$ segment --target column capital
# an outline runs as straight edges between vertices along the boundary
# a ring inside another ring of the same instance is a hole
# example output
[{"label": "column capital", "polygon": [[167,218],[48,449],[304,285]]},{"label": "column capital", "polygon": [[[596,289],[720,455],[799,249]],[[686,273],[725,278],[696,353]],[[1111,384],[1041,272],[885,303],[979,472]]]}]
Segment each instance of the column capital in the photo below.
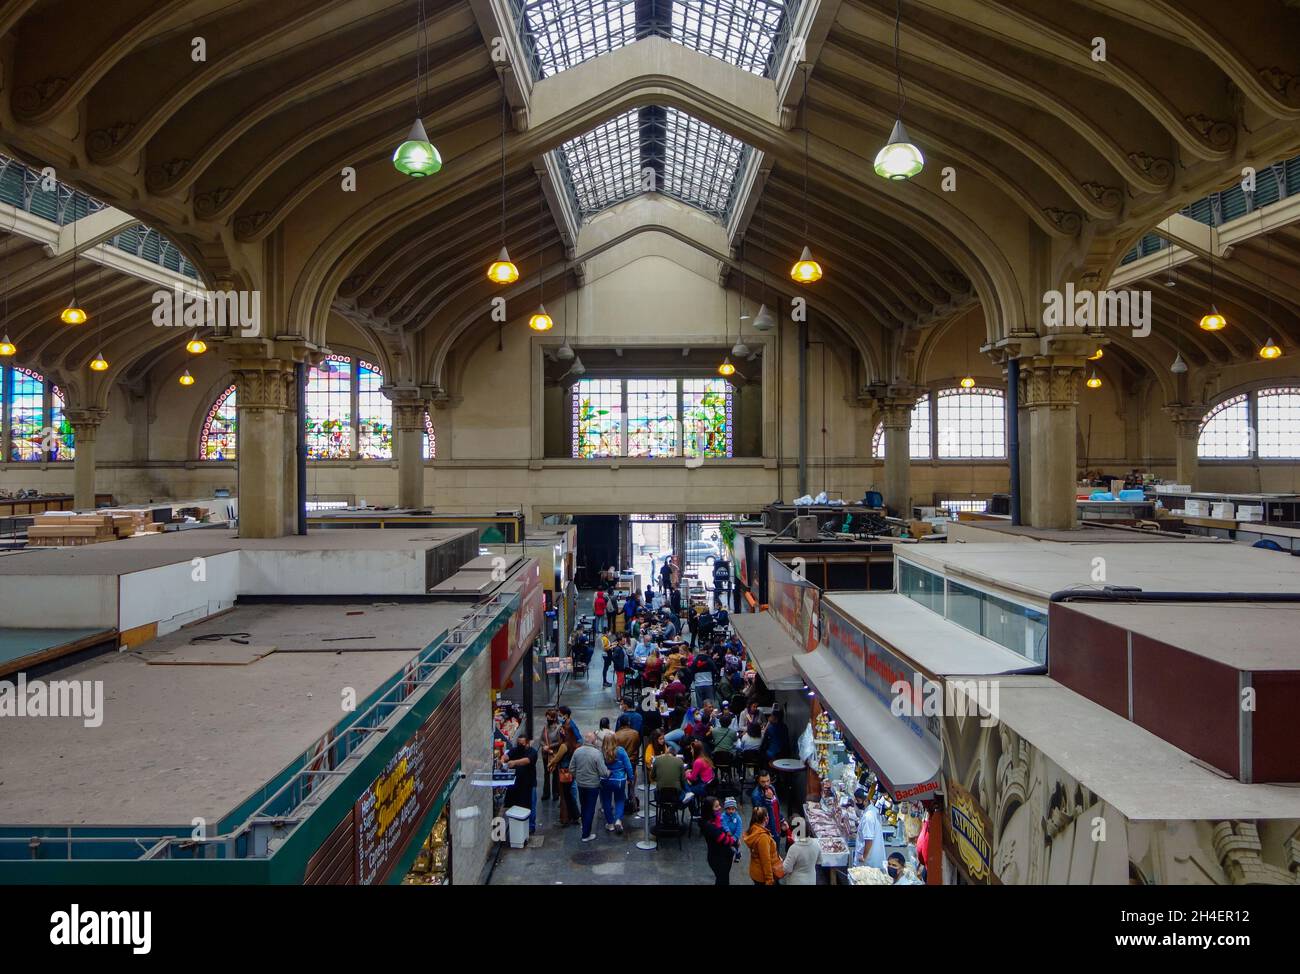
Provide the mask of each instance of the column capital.
[{"label": "column capital", "polygon": [[1201,424],[1210,407],[1206,404],[1198,403],[1167,403],[1162,408],[1163,412],[1169,417],[1174,427],[1175,435],[1181,438],[1199,438]]},{"label": "column capital", "polygon": [[209,340],[219,348],[223,356],[232,363],[251,361],[283,361],[291,365],[299,363],[317,363],[330,353],[328,349],[297,337],[265,338],[251,338],[214,336]]},{"label": "column capital", "polygon": [[892,419],[900,413],[905,419],[905,424],[910,427],[910,414],[917,401],[929,392],[928,387],[905,383],[897,383],[893,384],[877,383],[864,388],[859,397],[859,403],[873,407],[882,414],[887,427]]},{"label": "column capital", "polygon": [[1054,409],[1072,409],[1077,407],[1085,368],[1086,356],[1074,355],[1038,355],[1021,361],[1020,382],[1020,402],[1025,408],[1044,407]]},{"label": "column capital", "polygon": [[286,411],[295,407],[296,401],[295,380],[295,362],[281,359],[241,358],[232,361],[230,365],[236,381],[237,404],[240,410],[246,409],[272,411]]},{"label": "column capital", "polygon": [[99,427],[108,414],[108,410],[100,408],[67,408],[64,414],[79,441],[86,441],[94,438]]}]

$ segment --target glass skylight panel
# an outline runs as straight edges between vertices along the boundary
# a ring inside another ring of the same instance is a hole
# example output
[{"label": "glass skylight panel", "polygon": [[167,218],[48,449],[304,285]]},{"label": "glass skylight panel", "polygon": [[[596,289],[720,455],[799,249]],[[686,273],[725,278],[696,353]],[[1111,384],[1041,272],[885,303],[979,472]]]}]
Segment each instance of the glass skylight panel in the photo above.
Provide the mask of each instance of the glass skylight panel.
[{"label": "glass skylight panel", "polygon": [[672,4],[672,39],[692,49],[735,65],[747,71],[764,76],[770,75],[774,60],[773,53],[782,50],[788,33],[788,24],[798,10],[798,0],[788,3],[783,0],[750,0],[746,3],[729,0],[678,0]]},{"label": "glass skylight panel", "polygon": [[642,184],[640,142],[641,138],[638,111],[632,111],[605,122],[592,131],[561,146],[558,153],[568,170],[576,207],[583,217],[640,193]]},{"label": "glass skylight panel", "polygon": [[723,218],[730,210],[738,175],[750,148],[727,134],[676,109],[648,108],[630,111],[559,147],[558,156],[566,172],[576,210],[583,217],[652,189]]},{"label": "glass skylight panel", "polygon": [[676,109],[669,108],[667,112],[665,161],[662,191],[719,217],[728,211],[738,172],[745,154],[745,145],[727,134]]},{"label": "glass skylight panel", "polygon": [[516,0],[517,16],[525,46],[533,56],[535,74],[540,78],[552,75],[620,47],[637,39],[636,0]]},{"label": "glass skylight panel", "polygon": [[761,76],[770,76],[788,40],[792,23],[802,0],[573,0],[513,0],[521,39],[531,59],[535,77],[544,78],[648,36],[658,35]]}]

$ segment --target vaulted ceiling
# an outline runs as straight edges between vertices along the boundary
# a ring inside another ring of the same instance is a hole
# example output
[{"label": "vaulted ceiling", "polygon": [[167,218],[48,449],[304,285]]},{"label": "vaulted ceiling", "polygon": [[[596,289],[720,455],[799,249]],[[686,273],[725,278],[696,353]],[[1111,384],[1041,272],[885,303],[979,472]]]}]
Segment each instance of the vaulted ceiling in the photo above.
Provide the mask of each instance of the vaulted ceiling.
[{"label": "vaulted ceiling", "polygon": [[[580,282],[585,239],[566,213],[564,181],[546,154],[631,111],[652,107],[682,113],[753,148],[755,164],[727,221],[719,277],[755,288],[762,275],[792,294],[787,268],[807,241],[828,272],[810,298],[832,326],[875,348],[880,370],[899,372],[916,335],[978,298],[993,338],[1036,329],[1041,291],[1069,279],[1100,287],[1141,235],[1180,207],[1237,177],[1243,165],[1261,166],[1300,153],[1300,10],[1282,0],[1233,5],[1211,0],[906,0],[897,26],[908,129],[927,156],[927,169],[912,182],[885,183],[870,165],[899,111],[894,64],[896,0],[802,0],[763,52],[727,60],[752,23],[719,33],[716,24],[781,5],[690,0],[605,0],[564,4],[519,0],[425,0],[427,44],[417,41],[415,0],[5,0],[0,3],[0,141],[6,151],[154,227],[184,251],[210,286],[258,287],[273,331],[324,344],[328,316],[340,305],[367,328],[397,378],[438,385],[449,347],[491,324],[485,311],[493,289],[482,272],[501,244],[502,172],[505,180],[505,240],[525,275],[509,294],[526,308]],[[625,18],[621,42],[569,66],[534,56],[572,34],[538,37],[564,11]],[[445,162],[441,173],[416,181],[393,171],[390,156],[413,122],[417,55],[427,67],[423,118]],[[137,315],[115,314],[111,357],[126,371],[159,354],[146,300]],[[34,348],[74,366],[49,309],[65,300],[57,274],[45,296],[27,290]],[[1267,329],[1260,320],[1237,335],[1181,343],[1185,355],[1216,359],[1246,354]],[[1181,290],[1158,296],[1168,316],[1182,320],[1201,298],[1200,269],[1188,268]],[[1279,313],[1245,291],[1237,298],[1246,321]],[[110,282],[102,301],[140,302],[130,283]],[[1277,341],[1300,341],[1293,317],[1277,325]],[[791,36],[803,40],[807,77],[791,56]],[[1134,351],[1127,359],[1136,370],[1165,356]],[[521,35],[514,18],[520,8],[535,15]],[[356,170],[355,191],[342,186],[345,166]],[[502,103],[510,121],[502,154]]]}]

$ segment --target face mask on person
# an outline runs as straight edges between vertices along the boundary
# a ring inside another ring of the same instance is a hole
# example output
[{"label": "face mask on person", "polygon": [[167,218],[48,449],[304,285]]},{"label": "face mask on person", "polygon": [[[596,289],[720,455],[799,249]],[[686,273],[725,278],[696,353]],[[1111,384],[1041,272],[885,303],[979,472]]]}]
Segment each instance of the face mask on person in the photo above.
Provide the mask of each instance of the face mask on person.
[{"label": "face mask on person", "polygon": [[887,870],[891,878],[897,879],[900,871],[899,867],[894,863],[890,862],[887,866]]}]

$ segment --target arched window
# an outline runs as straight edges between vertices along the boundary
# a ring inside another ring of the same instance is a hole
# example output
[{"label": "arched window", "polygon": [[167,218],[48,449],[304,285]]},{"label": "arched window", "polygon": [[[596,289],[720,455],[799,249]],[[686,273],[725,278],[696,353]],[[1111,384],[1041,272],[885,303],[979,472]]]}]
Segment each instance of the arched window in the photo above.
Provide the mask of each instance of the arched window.
[{"label": "arched window", "polygon": [[1221,402],[1208,413],[1202,422],[1198,445],[1198,457],[1211,458],[1245,458],[1251,456],[1251,427],[1249,415],[1249,396],[1243,393]]},{"label": "arched window", "polygon": [[1232,396],[1217,404],[1203,420],[1198,441],[1198,457],[1206,459],[1300,459],[1300,385],[1261,388]]},{"label": "arched window", "polygon": [[[353,459],[353,446],[355,442],[355,460],[391,460],[393,456],[392,404],[380,390],[384,382],[383,370],[369,362],[343,355],[331,355],[323,363],[308,370],[305,426],[309,460]],[[231,385],[221,393],[206,414],[200,437],[199,456],[201,460],[237,460],[237,408],[236,387]],[[422,454],[424,459],[432,459],[437,451],[432,422],[427,410],[424,417],[425,432]]]},{"label": "arched window", "polygon": [[954,388],[940,390],[937,395],[936,433],[939,459],[1002,459],[1006,457],[1006,432],[1005,395],[1002,389],[974,387],[970,389]]},{"label": "arched window", "polygon": [[[909,439],[910,459],[931,459],[931,435],[930,398],[928,394],[919,398],[913,408]],[[882,459],[885,457],[886,443],[882,422],[877,424],[873,437],[872,456]]]},{"label": "arched window", "polygon": [[237,456],[237,425],[236,386],[232,384],[219,396],[206,415],[201,435],[200,460],[235,460]]},{"label": "arched window", "polygon": [[64,398],[57,386],[47,381],[40,372],[21,366],[6,366],[0,369],[0,420],[5,438],[3,455],[9,462],[55,462],[72,460],[75,456],[75,437],[66,416]]}]

